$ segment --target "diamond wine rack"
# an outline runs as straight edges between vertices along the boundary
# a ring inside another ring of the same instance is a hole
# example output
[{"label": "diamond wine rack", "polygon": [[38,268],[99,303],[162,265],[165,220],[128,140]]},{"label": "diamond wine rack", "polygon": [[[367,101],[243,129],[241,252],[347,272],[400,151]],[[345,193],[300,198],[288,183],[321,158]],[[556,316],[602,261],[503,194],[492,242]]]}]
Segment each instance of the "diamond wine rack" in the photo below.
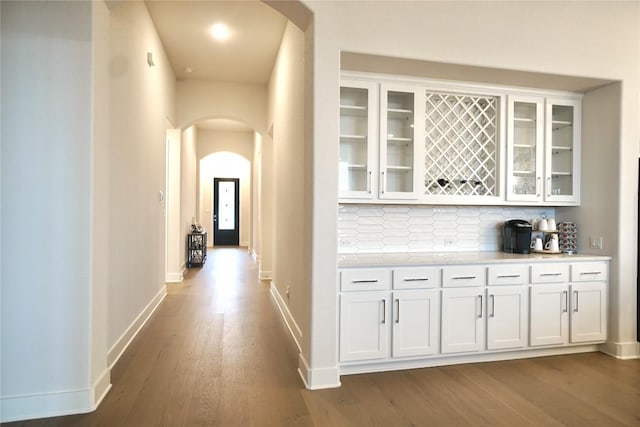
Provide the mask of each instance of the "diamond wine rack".
[{"label": "diamond wine rack", "polygon": [[466,195],[495,196],[497,192],[497,115],[498,97],[427,92],[426,100],[425,177],[425,195]]}]

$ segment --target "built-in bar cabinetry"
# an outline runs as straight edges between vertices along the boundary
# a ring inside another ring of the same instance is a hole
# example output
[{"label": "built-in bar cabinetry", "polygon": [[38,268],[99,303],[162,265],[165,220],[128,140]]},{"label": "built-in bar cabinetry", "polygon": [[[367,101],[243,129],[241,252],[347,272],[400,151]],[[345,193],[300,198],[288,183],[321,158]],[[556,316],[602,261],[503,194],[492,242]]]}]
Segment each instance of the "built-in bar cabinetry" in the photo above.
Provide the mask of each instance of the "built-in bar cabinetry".
[{"label": "built-in bar cabinetry", "polygon": [[608,257],[587,257],[581,258],[518,260],[507,262],[409,266],[365,267],[349,267],[339,269],[340,291],[339,297],[340,361],[344,373],[348,373],[440,365],[465,361],[488,361],[597,350],[597,345],[606,341],[607,308]]},{"label": "built-in bar cabinetry", "polygon": [[563,92],[426,80],[411,80],[381,75],[346,73],[340,87],[340,140],[339,197],[341,203],[372,203],[514,205],[578,205],[580,198],[580,162],[581,95]]}]

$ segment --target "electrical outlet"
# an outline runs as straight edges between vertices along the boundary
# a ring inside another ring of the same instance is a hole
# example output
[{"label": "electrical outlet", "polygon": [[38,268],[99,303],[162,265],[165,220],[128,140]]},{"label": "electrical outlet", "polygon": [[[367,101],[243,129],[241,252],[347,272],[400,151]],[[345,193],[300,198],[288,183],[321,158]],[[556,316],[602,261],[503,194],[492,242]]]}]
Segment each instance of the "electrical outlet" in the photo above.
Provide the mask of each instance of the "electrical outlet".
[{"label": "electrical outlet", "polygon": [[354,239],[350,238],[340,238],[339,241],[339,247],[342,248],[349,248],[354,246]]},{"label": "electrical outlet", "polygon": [[600,235],[600,237],[590,237],[589,240],[589,245],[591,249],[603,249],[603,239]]}]

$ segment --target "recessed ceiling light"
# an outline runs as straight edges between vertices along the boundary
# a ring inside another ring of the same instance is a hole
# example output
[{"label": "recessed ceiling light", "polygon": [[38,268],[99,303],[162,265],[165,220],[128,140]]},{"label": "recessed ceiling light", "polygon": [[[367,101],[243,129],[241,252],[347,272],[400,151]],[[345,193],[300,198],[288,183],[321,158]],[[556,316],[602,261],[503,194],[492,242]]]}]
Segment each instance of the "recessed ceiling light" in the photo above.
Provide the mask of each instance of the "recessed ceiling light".
[{"label": "recessed ceiling light", "polygon": [[230,31],[228,27],[224,24],[220,23],[215,23],[210,29],[210,34],[216,39],[220,41],[224,41],[228,39],[230,36]]},{"label": "recessed ceiling light", "polygon": [[185,67],[187,68],[184,68],[184,72],[187,73],[191,73],[193,72],[193,68],[189,67]]}]

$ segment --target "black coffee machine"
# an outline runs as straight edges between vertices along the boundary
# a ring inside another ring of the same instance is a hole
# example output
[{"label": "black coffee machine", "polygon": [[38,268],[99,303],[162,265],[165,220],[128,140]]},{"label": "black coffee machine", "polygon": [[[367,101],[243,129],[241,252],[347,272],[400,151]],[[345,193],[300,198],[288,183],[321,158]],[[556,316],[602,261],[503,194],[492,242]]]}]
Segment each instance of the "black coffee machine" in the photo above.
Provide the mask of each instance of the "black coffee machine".
[{"label": "black coffee machine", "polygon": [[532,228],[531,224],[525,220],[513,219],[505,222],[503,228],[503,251],[508,253],[529,254],[530,251]]}]

